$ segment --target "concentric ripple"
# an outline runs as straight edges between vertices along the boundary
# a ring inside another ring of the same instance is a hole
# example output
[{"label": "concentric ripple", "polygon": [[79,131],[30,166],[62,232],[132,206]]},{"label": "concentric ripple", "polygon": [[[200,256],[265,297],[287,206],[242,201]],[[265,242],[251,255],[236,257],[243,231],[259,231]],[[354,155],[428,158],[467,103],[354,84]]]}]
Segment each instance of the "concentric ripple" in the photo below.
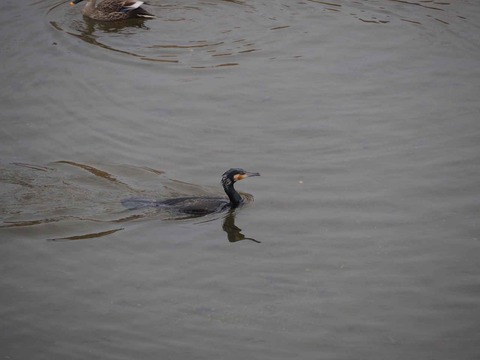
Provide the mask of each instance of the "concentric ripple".
[{"label": "concentric ripple", "polygon": [[194,68],[236,66],[242,57],[262,50],[257,43],[270,31],[284,27],[275,19],[256,11],[254,7],[246,2],[235,1],[189,2],[169,2],[152,1],[144,6],[158,17],[150,20],[136,19],[119,22],[96,22],[81,16],[82,3],[72,8],[65,3],[57,4],[50,8],[48,12],[49,22],[55,29],[66,33],[93,45],[112,51],[132,56],[147,61],[185,64]]},{"label": "concentric ripple", "polygon": [[[313,26],[320,18],[333,16],[354,18],[367,26],[378,25],[401,24],[413,26],[447,26],[453,22],[467,20],[467,14],[457,14],[449,11],[449,3],[442,1],[425,1],[383,0],[363,2],[332,0],[328,1],[310,0],[291,2],[276,2],[219,0],[199,1],[175,1],[151,0],[145,7],[158,18],[147,20],[135,19],[119,22],[95,22],[83,17],[81,13],[83,2],[72,8],[65,2],[58,3],[49,8],[47,14],[49,23],[55,29],[107,50],[131,56],[145,61],[180,64],[193,68],[210,68],[236,66],[247,56],[262,54],[267,59],[275,59],[277,50],[286,48],[304,35],[313,32]],[[297,58],[302,56],[293,54],[291,58]],[[287,38],[291,42],[283,43]]]}]

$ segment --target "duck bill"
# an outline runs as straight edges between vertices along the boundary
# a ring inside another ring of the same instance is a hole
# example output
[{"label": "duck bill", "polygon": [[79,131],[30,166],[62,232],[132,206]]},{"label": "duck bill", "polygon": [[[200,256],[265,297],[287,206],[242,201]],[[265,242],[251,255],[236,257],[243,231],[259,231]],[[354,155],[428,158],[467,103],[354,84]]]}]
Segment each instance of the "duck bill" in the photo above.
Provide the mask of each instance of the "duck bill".
[{"label": "duck bill", "polygon": [[73,0],[68,4],[71,6],[73,6],[83,1],[84,0]]}]

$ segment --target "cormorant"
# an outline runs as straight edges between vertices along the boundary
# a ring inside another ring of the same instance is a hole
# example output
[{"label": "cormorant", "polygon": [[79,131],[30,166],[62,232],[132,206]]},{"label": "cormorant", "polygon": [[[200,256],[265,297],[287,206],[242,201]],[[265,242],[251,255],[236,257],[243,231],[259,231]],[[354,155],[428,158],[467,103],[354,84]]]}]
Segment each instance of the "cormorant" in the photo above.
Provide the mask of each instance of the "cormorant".
[{"label": "cormorant", "polygon": [[238,192],[234,189],[234,183],[248,177],[257,176],[261,175],[256,172],[248,172],[240,168],[232,168],[225,172],[222,176],[221,182],[228,199],[221,197],[208,197],[196,196],[182,197],[156,201],[137,199],[124,199],[121,204],[130,209],[136,209],[146,207],[153,207],[162,208],[176,213],[180,213],[198,216],[221,212],[230,209],[236,208],[242,205],[244,201]]}]

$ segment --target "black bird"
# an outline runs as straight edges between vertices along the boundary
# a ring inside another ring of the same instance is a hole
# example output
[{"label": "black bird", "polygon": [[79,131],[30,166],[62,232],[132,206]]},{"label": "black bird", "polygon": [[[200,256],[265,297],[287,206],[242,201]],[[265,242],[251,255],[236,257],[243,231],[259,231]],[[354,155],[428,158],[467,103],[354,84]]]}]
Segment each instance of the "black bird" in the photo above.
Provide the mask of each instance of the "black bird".
[{"label": "black bird", "polygon": [[124,199],[121,204],[130,209],[136,209],[146,207],[152,207],[163,208],[173,212],[187,214],[196,216],[200,216],[224,211],[228,209],[233,209],[242,205],[244,201],[234,187],[235,182],[239,181],[248,177],[257,176],[261,174],[254,172],[248,172],[240,168],[232,168],[225,172],[222,176],[221,182],[228,199],[221,197],[210,197],[194,196],[174,198],[170,199],[157,201],[137,199]]}]

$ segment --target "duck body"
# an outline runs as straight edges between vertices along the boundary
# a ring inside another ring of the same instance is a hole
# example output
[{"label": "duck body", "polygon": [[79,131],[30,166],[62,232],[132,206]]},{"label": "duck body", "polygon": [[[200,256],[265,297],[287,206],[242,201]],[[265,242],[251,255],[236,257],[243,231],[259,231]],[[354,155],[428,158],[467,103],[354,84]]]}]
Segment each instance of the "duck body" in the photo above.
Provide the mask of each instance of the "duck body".
[{"label": "duck body", "polygon": [[[83,15],[94,20],[105,21],[115,21],[124,20],[132,18],[154,18],[155,16],[144,9],[140,6],[145,3],[143,1],[125,0],[104,0],[97,5],[95,0],[86,0],[87,2],[82,12]],[[71,7],[85,0],[72,0],[70,3]]]},{"label": "duck body", "polygon": [[163,200],[155,200],[131,198],[122,200],[122,204],[129,209],[137,209],[149,207],[153,207],[161,209],[165,209],[171,212],[179,214],[186,214],[194,216],[201,216],[209,214],[223,212],[227,210],[236,208],[244,204],[244,201],[238,192],[234,188],[234,183],[245,178],[253,176],[260,176],[260,173],[253,173],[244,171],[243,169],[236,168],[229,170],[222,175],[222,185],[228,198],[218,197],[212,197],[192,196],[175,198]]}]

